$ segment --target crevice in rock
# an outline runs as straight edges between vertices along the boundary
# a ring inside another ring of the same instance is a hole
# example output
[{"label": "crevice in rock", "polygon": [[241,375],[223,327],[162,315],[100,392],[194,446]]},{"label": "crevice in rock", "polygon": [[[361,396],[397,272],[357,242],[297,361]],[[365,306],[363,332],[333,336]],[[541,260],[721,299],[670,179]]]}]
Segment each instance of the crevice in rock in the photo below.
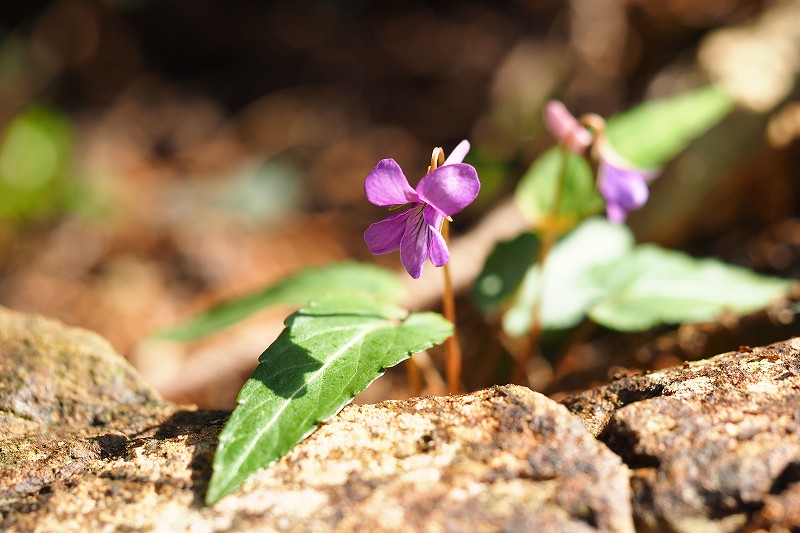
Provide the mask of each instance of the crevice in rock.
[{"label": "crevice in rock", "polygon": [[168,439],[186,435],[190,436],[198,434],[201,428],[208,428],[212,426],[218,426],[220,431],[230,415],[230,411],[218,410],[199,411],[193,410],[184,410],[176,412],[158,426],[153,438],[160,439]]},{"label": "crevice in rock", "polygon": [[775,479],[770,489],[770,494],[779,494],[785,491],[793,483],[800,481],[800,461],[795,461],[786,465],[784,469]]},{"label": "crevice in rock", "polygon": [[113,459],[123,456],[126,452],[126,444],[128,443],[128,439],[125,435],[119,434],[105,434],[93,438],[100,448],[100,459]]},{"label": "crevice in rock", "polygon": [[635,435],[629,432],[622,434],[616,434],[612,432],[607,432],[608,427],[598,436],[598,440],[604,442],[613,453],[620,457],[623,462],[632,470],[644,468],[658,468],[662,462],[658,457],[648,454],[644,454],[635,452],[636,442]]},{"label": "crevice in rock", "polygon": [[610,384],[587,391],[565,398],[560,402],[581,419],[588,430],[597,437],[602,433],[616,411],[632,404],[664,395],[665,387],[663,383],[655,382],[646,375],[638,375],[610,383]]},{"label": "crevice in rock", "polygon": [[706,496],[704,500],[708,507],[707,517],[713,520],[721,520],[734,514],[745,514],[750,520],[759,511],[763,508],[763,502],[746,502],[737,498],[734,504],[727,504],[719,499],[716,494],[712,497]]},{"label": "crevice in rock", "polygon": [[629,405],[637,402],[663,396],[665,387],[662,383],[648,383],[643,387],[638,386],[633,388],[621,388],[616,391],[617,400],[615,403],[617,410]]},{"label": "crevice in rock", "polygon": [[635,451],[639,446],[639,436],[638,432],[628,427],[623,423],[618,422],[613,417],[608,424],[607,424],[596,438],[602,442],[626,464],[630,469],[634,470],[644,468],[658,468],[661,463],[660,459],[656,456]]}]

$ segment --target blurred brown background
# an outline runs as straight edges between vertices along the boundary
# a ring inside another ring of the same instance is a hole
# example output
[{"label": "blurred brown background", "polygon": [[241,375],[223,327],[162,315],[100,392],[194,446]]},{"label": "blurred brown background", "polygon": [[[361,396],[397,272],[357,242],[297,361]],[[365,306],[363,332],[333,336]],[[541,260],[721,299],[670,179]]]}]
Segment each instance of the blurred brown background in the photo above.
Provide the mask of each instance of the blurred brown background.
[{"label": "blurred brown background", "polygon": [[[0,304],[89,328],[105,336],[169,398],[212,406],[228,406],[261,352],[276,335],[287,310],[269,311],[214,339],[186,346],[157,343],[144,337],[227,297],[255,290],[305,266],[354,257],[397,268],[397,257],[371,258],[360,235],[382,213],[363,199],[363,179],[379,159],[393,156],[413,179],[421,175],[434,145],[450,149],[464,137],[474,145],[467,161],[477,166],[483,182],[481,197],[456,222],[455,232],[466,240],[508,197],[529,163],[553,142],[541,128],[540,109],[548,98],[561,98],[576,112],[612,114],[646,98],[664,96],[717,80],[741,102],[736,112],[672,163],[654,187],[651,203],[631,219],[639,237],[779,275],[795,277],[800,273],[800,183],[798,72],[800,68],[800,2],[637,0],[401,1],[44,0],[2,2],[0,18]],[[493,382],[503,351],[463,298],[463,320],[469,324],[475,374],[464,377],[473,388]],[[628,352],[690,350],[674,332],[661,350],[650,336],[625,341]],[[402,371],[377,381],[370,399],[402,394]],[[795,323],[792,316],[757,328],[779,338]],[[645,367],[674,361],[648,356],[637,361]]]}]

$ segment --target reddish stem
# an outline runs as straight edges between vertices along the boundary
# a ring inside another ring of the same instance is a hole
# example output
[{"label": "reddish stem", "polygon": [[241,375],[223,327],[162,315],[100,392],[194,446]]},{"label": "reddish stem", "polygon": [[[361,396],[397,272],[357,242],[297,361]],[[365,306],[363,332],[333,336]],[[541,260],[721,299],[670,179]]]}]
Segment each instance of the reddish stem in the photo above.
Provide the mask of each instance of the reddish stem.
[{"label": "reddish stem", "polygon": [[539,268],[539,290],[534,301],[532,312],[531,326],[521,345],[512,377],[512,382],[520,384],[528,384],[528,370],[533,353],[539,346],[542,331],[541,320],[541,314],[544,286],[544,271],[546,260],[559,234],[559,223],[558,218],[563,190],[566,177],[570,154],[568,150],[562,146],[562,162],[549,215],[549,219],[545,225],[537,261]]},{"label": "reddish stem", "polygon": [[[462,354],[455,330],[454,334],[446,340],[444,345],[445,353],[445,363],[446,377],[449,391],[452,395],[460,393],[460,380],[462,365]],[[456,315],[454,294],[448,264],[445,264],[443,268],[444,283],[443,300],[443,312],[445,317],[456,327]],[[442,225],[441,232],[445,242],[449,242],[449,221],[445,219]]]}]

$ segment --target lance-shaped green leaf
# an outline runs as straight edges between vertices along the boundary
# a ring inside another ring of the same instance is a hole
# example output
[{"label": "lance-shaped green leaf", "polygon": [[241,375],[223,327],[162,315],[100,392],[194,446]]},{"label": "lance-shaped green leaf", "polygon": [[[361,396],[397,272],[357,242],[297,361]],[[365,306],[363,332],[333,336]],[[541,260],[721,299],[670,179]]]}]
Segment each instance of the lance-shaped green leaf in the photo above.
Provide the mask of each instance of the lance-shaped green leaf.
[{"label": "lance-shaped green leaf", "polygon": [[679,252],[667,250],[653,245],[641,245],[630,254],[615,262],[595,268],[591,274],[598,284],[606,285],[608,291],[607,296],[594,305],[589,313],[590,318],[607,327],[624,331],[641,331],[660,325],[715,320],[724,312],[744,313],[767,307],[775,299],[786,296],[793,282],[789,280],[758,275],[746,269],[710,259],[696,259]]},{"label": "lance-shaped green leaf", "polygon": [[326,301],[303,308],[288,318],[285,329],[275,342],[261,355],[259,365],[239,393],[236,407],[221,434],[213,465],[213,471],[206,497],[207,503],[213,503],[236,488],[254,472],[273,463],[314,430],[318,424],[332,417],[388,368],[400,362],[412,354],[442,342],[453,333],[452,324],[437,313],[416,313],[408,315],[404,310],[385,304],[348,299]]},{"label": "lance-shaped green leaf", "polygon": [[405,297],[405,288],[396,274],[389,270],[367,264],[352,262],[344,262],[306,269],[260,291],[227,301],[170,330],[157,334],[158,338],[176,341],[188,341],[201,338],[229,327],[268,307],[279,305],[300,307],[315,299],[334,297],[352,297],[360,300],[369,299],[382,302],[397,303]]},{"label": "lance-shaped green leaf", "polygon": [[[691,141],[702,134],[726,116],[733,107],[733,100],[727,93],[715,86],[707,86],[668,98],[643,103],[608,119],[606,131],[612,145],[625,159],[642,168],[660,168],[687,147]],[[561,171],[559,151],[554,148],[545,153],[533,163],[518,185],[515,195],[516,202],[524,216],[536,228],[550,215],[557,181]],[[558,227],[570,228],[584,218],[602,210],[603,200],[595,190],[593,173],[588,163],[574,155],[566,173],[558,214]]]},{"label": "lance-shaped green leaf", "polygon": [[702,134],[718,122],[730,112],[734,105],[733,99],[719,87],[707,86],[664,99],[648,101],[610,118],[607,125],[607,133],[614,148],[629,161],[642,168],[652,168],[661,167],[685,149],[692,140]]}]

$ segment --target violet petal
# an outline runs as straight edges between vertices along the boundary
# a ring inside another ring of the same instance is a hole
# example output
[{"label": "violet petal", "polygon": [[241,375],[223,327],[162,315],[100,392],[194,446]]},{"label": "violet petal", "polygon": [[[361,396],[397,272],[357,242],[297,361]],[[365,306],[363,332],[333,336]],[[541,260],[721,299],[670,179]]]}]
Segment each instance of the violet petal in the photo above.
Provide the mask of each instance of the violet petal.
[{"label": "violet petal", "polygon": [[579,124],[577,120],[567,109],[561,101],[549,101],[544,108],[544,121],[547,128],[554,137],[568,150],[579,155],[584,153],[591,144],[593,139],[592,134],[585,128]]},{"label": "violet petal", "polygon": [[444,266],[449,260],[449,253],[447,245],[440,231],[444,218],[442,214],[430,205],[424,208],[423,214],[425,221],[428,225],[429,229],[429,255],[433,264],[438,267]]},{"label": "violet petal", "polygon": [[442,166],[454,164],[458,163],[462,163],[470,149],[470,143],[466,140],[462,140],[454,149],[450,154],[445,160]]},{"label": "violet petal", "polygon": [[606,202],[609,219],[615,222],[621,222],[625,220],[627,212],[639,209],[646,203],[649,196],[649,192],[646,180],[651,179],[652,171],[616,166],[604,158],[600,163],[598,174],[598,188]]},{"label": "violet petal", "polygon": [[606,203],[606,213],[608,220],[616,224],[623,224],[627,217],[627,211],[619,205],[611,203]]},{"label": "violet petal", "polygon": [[364,239],[371,253],[376,255],[390,252],[400,248],[402,236],[406,228],[406,220],[414,210],[413,208],[403,212],[386,218],[378,222],[371,224],[364,234]]},{"label": "violet petal", "polygon": [[426,223],[434,228],[438,231],[440,230],[444,217],[440,212],[433,207],[428,204],[424,209],[423,213]]},{"label": "violet petal", "polygon": [[424,176],[420,181],[417,187],[417,194],[420,200],[429,204],[445,216],[450,216],[462,210],[476,198],[480,189],[480,182],[476,171],[472,166],[460,163],[440,167]]},{"label": "violet petal", "polygon": [[435,227],[428,225],[429,237],[429,249],[428,254],[434,266],[441,267],[448,263],[449,259],[449,252],[447,244],[439,231]]},{"label": "violet petal", "polygon": [[365,192],[368,200],[372,203],[379,206],[395,206],[418,201],[417,195],[414,190],[409,184],[407,179],[399,165],[392,159],[382,159],[367,176],[365,182]]},{"label": "violet petal", "polygon": [[416,280],[420,277],[424,264],[428,256],[429,226],[425,221],[422,213],[422,209],[417,208],[412,210],[413,211],[406,220],[406,227],[401,239],[400,248],[400,252],[401,262],[411,276]]}]

